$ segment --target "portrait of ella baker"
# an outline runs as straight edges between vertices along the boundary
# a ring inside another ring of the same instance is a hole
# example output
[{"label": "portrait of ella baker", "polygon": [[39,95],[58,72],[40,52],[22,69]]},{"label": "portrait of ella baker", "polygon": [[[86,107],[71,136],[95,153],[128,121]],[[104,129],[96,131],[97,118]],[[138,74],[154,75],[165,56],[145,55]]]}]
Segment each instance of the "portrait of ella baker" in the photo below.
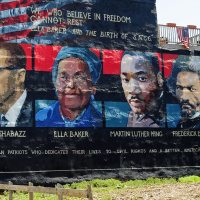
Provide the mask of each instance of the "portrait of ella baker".
[{"label": "portrait of ella baker", "polygon": [[101,67],[101,62],[97,56],[93,52],[86,48],[76,48],[62,47],[54,61],[52,72],[52,80],[56,90],[57,100],[50,105],[43,109],[39,110],[36,114],[36,127],[102,127],[102,115],[101,111],[96,104],[94,98],[96,91],[96,84],[100,76],[102,65]]}]

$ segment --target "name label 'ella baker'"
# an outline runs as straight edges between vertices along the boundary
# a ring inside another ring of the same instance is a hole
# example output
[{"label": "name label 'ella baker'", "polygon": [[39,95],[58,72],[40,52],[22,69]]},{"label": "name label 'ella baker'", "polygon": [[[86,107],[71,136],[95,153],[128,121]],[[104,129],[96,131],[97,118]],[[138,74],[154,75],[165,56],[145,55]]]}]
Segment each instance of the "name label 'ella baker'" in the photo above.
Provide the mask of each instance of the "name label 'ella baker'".
[{"label": "name label 'ella baker'", "polygon": [[55,138],[59,138],[59,137],[61,138],[66,137],[70,137],[70,138],[74,137],[81,138],[88,138],[89,136],[89,135],[88,131],[54,131],[54,133],[53,133]]}]

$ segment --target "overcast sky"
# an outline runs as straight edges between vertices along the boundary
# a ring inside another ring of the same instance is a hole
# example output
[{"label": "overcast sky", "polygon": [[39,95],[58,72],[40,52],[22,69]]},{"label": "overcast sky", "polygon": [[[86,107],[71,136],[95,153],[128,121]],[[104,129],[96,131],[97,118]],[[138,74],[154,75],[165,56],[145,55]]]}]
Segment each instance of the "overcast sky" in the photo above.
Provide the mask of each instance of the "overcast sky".
[{"label": "overcast sky", "polygon": [[200,27],[200,0],[156,0],[157,15],[158,23],[158,24],[175,23],[179,26],[196,25],[199,29]]}]

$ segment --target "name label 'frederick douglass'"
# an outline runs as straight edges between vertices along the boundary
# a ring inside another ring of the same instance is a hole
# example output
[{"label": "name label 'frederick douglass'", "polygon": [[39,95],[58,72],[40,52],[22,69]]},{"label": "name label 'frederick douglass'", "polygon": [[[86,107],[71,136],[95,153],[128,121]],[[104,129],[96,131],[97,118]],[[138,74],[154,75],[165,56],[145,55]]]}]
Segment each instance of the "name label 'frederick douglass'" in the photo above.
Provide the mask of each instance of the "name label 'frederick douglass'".
[{"label": "name label 'frederick douglass'", "polygon": [[62,138],[67,137],[74,138],[72,137],[82,138],[89,137],[89,135],[88,131],[54,131],[54,137],[57,138]]}]

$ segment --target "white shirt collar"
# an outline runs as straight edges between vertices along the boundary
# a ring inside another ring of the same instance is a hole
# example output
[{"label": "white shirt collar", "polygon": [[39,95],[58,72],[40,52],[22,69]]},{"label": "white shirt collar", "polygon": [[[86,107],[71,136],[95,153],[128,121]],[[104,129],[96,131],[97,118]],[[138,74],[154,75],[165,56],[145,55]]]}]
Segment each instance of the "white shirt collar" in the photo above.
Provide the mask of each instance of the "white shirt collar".
[{"label": "white shirt collar", "polygon": [[194,119],[200,116],[200,112],[196,112],[191,118],[190,116],[190,119]]},{"label": "white shirt collar", "polygon": [[12,106],[7,112],[5,115],[5,116],[8,121],[8,122],[6,126],[7,127],[15,127],[17,119],[20,113],[22,107],[24,103],[27,96],[27,92],[25,89],[23,93],[20,97]]}]

